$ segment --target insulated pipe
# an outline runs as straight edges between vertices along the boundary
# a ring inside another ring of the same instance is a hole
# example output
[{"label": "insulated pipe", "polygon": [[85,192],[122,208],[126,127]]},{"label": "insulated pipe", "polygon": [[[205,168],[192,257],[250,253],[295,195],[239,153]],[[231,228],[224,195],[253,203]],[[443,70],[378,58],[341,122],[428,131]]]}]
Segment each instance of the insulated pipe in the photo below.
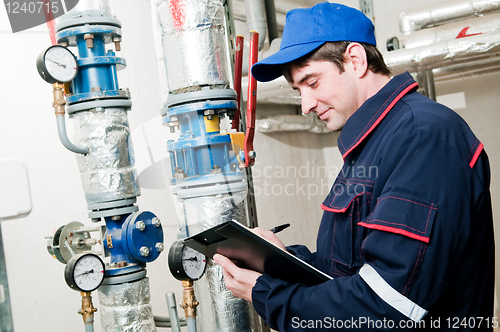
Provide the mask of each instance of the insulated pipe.
[{"label": "insulated pipe", "polygon": [[435,69],[433,70],[434,78],[435,82],[440,82],[461,79],[478,76],[486,74],[496,73],[500,71],[500,57],[496,57],[490,58],[490,57],[483,60],[463,63],[461,64]]},{"label": "insulated pipe", "polygon": [[265,8],[264,0],[245,0],[245,6],[247,19],[246,24],[248,30],[258,32],[259,36],[259,45],[258,49],[261,50],[264,44],[266,38],[267,32],[267,26],[265,14],[266,9]]},{"label": "insulated pipe", "polygon": [[390,52],[395,49],[412,48],[420,47],[430,45],[448,40],[466,38],[477,35],[493,32],[500,30],[500,13],[496,13],[480,17],[478,17],[451,23],[435,27],[413,32],[410,34],[394,37],[388,40],[387,48]]},{"label": "insulated pipe", "polygon": [[402,49],[390,52],[384,55],[387,64],[394,74],[400,73],[406,71],[419,71],[443,67],[450,65],[479,60],[489,57],[500,55],[500,31],[489,33],[437,43],[432,45],[416,48],[406,49]]},{"label": "insulated pipe", "polygon": [[432,5],[405,12],[399,13],[399,23],[401,33],[406,34],[429,27],[439,25],[453,21],[472,17],[479,16],[493,12],[500,11],[500,0],[477,0],[459,1],[453,0],[446,2]]}]

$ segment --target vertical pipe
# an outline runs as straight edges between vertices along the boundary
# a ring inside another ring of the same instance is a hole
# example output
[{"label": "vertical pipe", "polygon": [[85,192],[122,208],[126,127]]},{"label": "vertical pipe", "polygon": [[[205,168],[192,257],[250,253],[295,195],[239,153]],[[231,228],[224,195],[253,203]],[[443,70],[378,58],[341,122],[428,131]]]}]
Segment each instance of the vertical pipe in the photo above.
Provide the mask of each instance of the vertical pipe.
[{"label": "vertical pipe", "polygon": [[278,32],[278,27],[276,15],[275,2],[274,0],[264,0],[266,13],[268,31],[269,39],[269,43],[270,43],[275,39],[279,37]]},{"label": "vertical pipe", "polygon": [[172,332],[181,332],[180,327],[180,325],[177,310],[177,306],[174,292],[170,292],[166,294],[167,306],[168,304],[170,319]]}]

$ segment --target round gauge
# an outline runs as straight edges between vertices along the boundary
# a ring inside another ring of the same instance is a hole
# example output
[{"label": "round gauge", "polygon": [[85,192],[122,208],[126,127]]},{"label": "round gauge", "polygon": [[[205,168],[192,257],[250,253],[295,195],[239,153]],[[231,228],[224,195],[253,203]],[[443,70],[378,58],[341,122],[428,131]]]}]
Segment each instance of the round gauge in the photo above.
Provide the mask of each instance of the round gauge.
[{"label": "round gauge", "polygon": [[44,80],[51,84],[56,82],[63,83],[72,81],[76,76],[78,69],[77,61],[73,53],[65,47],[58,45],[53,45],[41,53],[40,54],[37,59],[37,68],[40,75]]},{"label": "round gauge", "polygon": [[205,255],[185,245],[182,240],[181,240],[174,243],[171,247],[169,251],[168,261],[170,270],[173,276],[177,279],[182,281],[185,280],[197,280],[201,278],[205,271],[207,260]]},{"label": "round gauge", "polygon": [[104,279],[105,265],[101,258],[97,255],[90,252],[78,254],[72,257],[68,262],[65,269],[65,280],[70,288],[83,292],[91,292],[100,286]]}]

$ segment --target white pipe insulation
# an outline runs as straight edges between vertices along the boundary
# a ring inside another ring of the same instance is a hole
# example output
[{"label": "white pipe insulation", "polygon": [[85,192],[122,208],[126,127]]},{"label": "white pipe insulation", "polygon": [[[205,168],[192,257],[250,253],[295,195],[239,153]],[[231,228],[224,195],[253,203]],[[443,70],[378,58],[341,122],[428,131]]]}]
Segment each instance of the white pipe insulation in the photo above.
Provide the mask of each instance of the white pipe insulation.
[{"label": "white pipe insulation", "polygon": [[399,18],[400,31],[404,34],[430,27],[442,24],[477,16],[481,16],[487,14],[500,11],[500,0],[474,0],[460,1],[453,0],[436,4],[409,11],[400,13]]}]

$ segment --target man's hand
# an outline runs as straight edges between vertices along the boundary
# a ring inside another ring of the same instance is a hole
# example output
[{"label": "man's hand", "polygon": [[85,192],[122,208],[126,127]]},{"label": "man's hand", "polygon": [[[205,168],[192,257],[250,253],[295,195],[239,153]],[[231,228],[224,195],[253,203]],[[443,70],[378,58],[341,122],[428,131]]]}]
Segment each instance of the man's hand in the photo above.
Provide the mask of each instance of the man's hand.
[{"label": "man's hand", "polygon": [[250,230],[254,231],[253,232],[263,237],[277,246],[286,251],[286,249],[284,245],[273,232],[259,228],[260,227],[256,227]]},{"label": "man's hand", "polygon": [[234,296],[242,298],[251,302],[252,289],[256,282],[257,278],[261,276],[261,274],[257,272],[250,270],[240,268],[235,265],[231,260],[226,257],[219,254],[214,254],[213,259],[223,268],[223,274],[226,288],[230,290]]}]

